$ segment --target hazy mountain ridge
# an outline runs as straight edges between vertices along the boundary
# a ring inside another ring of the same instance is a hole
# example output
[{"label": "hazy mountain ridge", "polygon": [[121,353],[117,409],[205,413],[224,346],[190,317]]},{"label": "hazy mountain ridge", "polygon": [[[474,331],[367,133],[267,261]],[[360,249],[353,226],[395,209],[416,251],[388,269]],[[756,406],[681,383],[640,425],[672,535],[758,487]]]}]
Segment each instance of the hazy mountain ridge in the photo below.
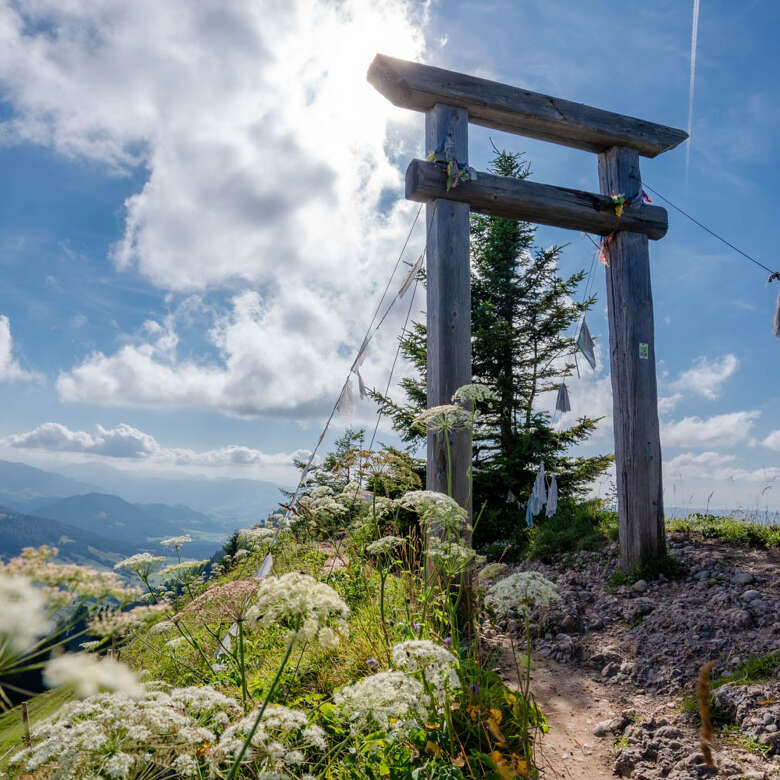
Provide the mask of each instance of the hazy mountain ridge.
[{"label": "hazy mountain ridge", "polygon": [[56,546],[59,550],[58,558],[64,561],[84,564],[91,566],[100,565],[110,567],[117,561],[138,551],[136,545],[118,540],[114,540],[56,520],[28,515],[0,506],[0,557],[9,558],[19,554],[24,547],[38,547],[43,545]]}]

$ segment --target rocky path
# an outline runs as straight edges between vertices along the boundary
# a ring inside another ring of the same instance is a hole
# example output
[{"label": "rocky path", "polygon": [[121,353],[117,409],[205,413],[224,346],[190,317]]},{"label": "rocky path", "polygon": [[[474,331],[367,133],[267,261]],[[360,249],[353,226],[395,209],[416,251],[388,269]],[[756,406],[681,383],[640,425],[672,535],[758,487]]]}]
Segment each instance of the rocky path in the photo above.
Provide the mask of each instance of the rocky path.
[{"label": "rocky path", "polygon": [[[614,569],[614,551],[581,554],[563,566],[532,565],[556,583],[562,599],[550,611],[534,615],[535,655],[532,691],[549,720],[550,730],[541,743],[541,759],[545,778],[605,778],[618,776],[643,780],[690,780],[711,777],[757,780],[780,778],[780,669],[775,669],[775,677],[754,685],[729,684],[717,689],[716,702],[728,724],[716,739],[718,771],[707,768],[699,748],[696,717],[684,712],[683,699],[693,693],[698,669],[707,660],[716,661],[715,678],[724,676],[746,659],[780,652],[780,562],[776,552],[752,550],[679,537],[670,540],[670,549],[688,569],[682,579],[638,583],[632,587],[611,588],[607,582]],[[519,626],[510,623],[494,633],[493,641],[508,647]],[[515,683],[510,664],[504,664],[507,683]]]}]

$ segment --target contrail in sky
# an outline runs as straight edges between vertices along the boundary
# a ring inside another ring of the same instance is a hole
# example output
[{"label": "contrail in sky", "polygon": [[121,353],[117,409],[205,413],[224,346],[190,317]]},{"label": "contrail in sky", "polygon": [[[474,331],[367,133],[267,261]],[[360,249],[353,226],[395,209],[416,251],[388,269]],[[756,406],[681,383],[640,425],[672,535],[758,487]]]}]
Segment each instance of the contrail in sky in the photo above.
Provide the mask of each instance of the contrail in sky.
[{"label": "contrail in sky", "polygon": [[693,0],[693,19],[691,44],[690,67],[689,99],[688,116],[688,129],[689,138],[686,147],[686,178],[687,180],[690,164],[690,155],[692,139],[692,126],[695,80],[696,56],[697,45],[699,12],[700,0]]}]

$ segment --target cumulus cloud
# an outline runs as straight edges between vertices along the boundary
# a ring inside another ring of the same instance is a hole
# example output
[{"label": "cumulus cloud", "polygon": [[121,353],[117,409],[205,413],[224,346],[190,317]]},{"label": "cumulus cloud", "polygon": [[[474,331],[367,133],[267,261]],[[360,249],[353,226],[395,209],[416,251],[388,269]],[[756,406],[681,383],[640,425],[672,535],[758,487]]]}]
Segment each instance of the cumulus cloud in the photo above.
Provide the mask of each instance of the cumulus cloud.
[{"label": "cumulus cloud", "polygon": [[711,478],[715,469],[720,469],[726,464],[735,462],[735,456],[711,451],[706,451],[701,453],[683,453],[664,463],[664,470],[675,477],[692,478]]},{"label": "cumulus cloud", "polygon": [[47,422],[28,432],[10,435],[0,440],[0,444],[17,449],[42,450],[52,453],[76,453],[120,459],[141,460],[163,465],[216,467],[239,466],[252,466],[267,467],[292,465],[294,459],[308,457],[308,451],[300,450],[290,453],[265,453],[259,450],[239,445],[228,445],[214,450],[198,451],[187,448],[174,448],[164,447],[152,436],[123,422],[110,430],[98,424],[94,434],[83,431],[74,431],[59,423]]},{"label": "cumulus cloud", "polygon": [[769,434],[762,442],[764,446],[777,451],[780,451],[780,429]]},{"label": "cumulus cloud", "polygon": [[711,399],[715,399],[719,396],[722,386],[734,373],[740,364],[736,356],[728,354],[718,359],[711,360],[703,356],[696,359],[691,368],[681,373],[678,379],[670,383],[669,387],[679,392],[691,393]]},{"label": "cumulus cloud", "polygon": [[27,371],[22,368],[19,363],[14,357],[14,350],[10,324],[8,317],[4,315],[0,315],[0,381],[40,381],[41,377],[39,374]]},{"label": "cumulus cloud", "polygon": [[[100,2],[40,0],[35,3],[0,6],[0,72],[12,115],[0,124],[0,143],[32,142],[50,146],[62,154],[98,161],[119,174],[144,166],[149,175],[141,189],[126,200],[123,233],[110,255],[120,269],[135,270],[161,288],[179,293],[218,288],[252,290],[238,295],[211,334],[222,359],[163,360],[156,339],[89,356],[58,382],[61,398],[103,403],[200,405],[240,413],[305,407],[337,393],[344,375],[341,357],[346,347],[357,344],[417,206],[404,201],[400,162],[421,151],[421,117],[394,107],[365,82],[366,69],[376,51],[419,59],[424,49],[422,30],[427,6],[406,0],[251,2],[243,0]],[[400,322],[389,319],[386,346],[392,345]],[[420,247],[421,231],[412,242],[412,251]]]},{"label": "cumulus cloud", "polygon": [[758,409],[717,415],[704,419],[694,416],[686,417],[678,421],[661,424],[661,438],[663,446],[695,447],[714,446],[729,446],[748,441],[751,437],[754,421],[762,414]]},{"label": "cumulus cloud", "polygon": [[[285,307],[269,306],[259,292],[249,291],[234,296],[229,312],[214,315],[213,325],[207,334],[216,354],[210,361],[178,357],[178,311],[160,322],[146,321],[138,343],[127,344],[113,354],[92,353],[77,367],[59,375],[56,384],[61,399],[124,407],[187,407],[212,408],[233,416],[288,415],[299,417],[321,412],[332,404],[351,364],[360,337],[348,322],[320,309],[309,292],[297,292]],[[367,381],[381,378],[386,362],[386,342],[379,341],[369,349],[363,371]],[[324,350],[322,342],[307,334],[328,331],[334,343]],[[190,298],[185,310],[193,308]]]}]

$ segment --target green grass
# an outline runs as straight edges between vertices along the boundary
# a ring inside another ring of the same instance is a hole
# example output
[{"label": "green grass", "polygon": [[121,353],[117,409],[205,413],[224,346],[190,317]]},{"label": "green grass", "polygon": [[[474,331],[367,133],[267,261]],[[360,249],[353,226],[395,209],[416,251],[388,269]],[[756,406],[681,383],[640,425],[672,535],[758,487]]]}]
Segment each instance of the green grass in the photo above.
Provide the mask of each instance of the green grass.
[{"label": "green grass", "polygon": [[[0,714],[0,769],[5,765],[15,746],[21,742],[24,736],[21,706],[17,706]],[[72,692],[64,688],[42,693],[27,700],[28,714],[32,726],[56,713],[72,696]]]},{"label": "green grass", "polygon": [[543,515],[537,519],[537,525],[530,531],[527,553],[530,558],[551,562],[558,557],[587,550],[597,550],[609,541],[617,539],[617,514],[604,509],[600,499],[577,503],[570,499],[562,499],[559,503],[557,513],[551,519]]},{"label": "green grass", "polygon": [[780,546],[780,526],[762,526],[744,519],[728,516],[723,517],[709,514],[693,513],[685,518],[667,521],[667,531],[672,532],[681,532],[707,539],[713,539],[728,543],[760,548],[770,548]]},{"label": "green grass", "polygon": [[613,590],[621,586],[630,586],[641,579],[652,580],[664,575],[668,579],[680,579],[686,575],[687,570],[677,557],[667,554],[634,568],[627,572],[617,571],[611,575],[608,581],[609,588]]},{"label": "green grass", "polygon": [[724,742],[733,746],[741,748],[749,752],[762,757],[767,757],[771,748],[769,745],[763,745],[752,737],[740,731],[737,726],[727,725],[718,729],[718,734]]},{"label": "green grass", "polygon": [[717,688],[728,683],[734,683],[740,685],[747,685],[760,683],[773,679],[780,668],[780,651],[763,656],[758,656],[749,658],[740,664],[733,670],[713,683],[713,688]]}]

